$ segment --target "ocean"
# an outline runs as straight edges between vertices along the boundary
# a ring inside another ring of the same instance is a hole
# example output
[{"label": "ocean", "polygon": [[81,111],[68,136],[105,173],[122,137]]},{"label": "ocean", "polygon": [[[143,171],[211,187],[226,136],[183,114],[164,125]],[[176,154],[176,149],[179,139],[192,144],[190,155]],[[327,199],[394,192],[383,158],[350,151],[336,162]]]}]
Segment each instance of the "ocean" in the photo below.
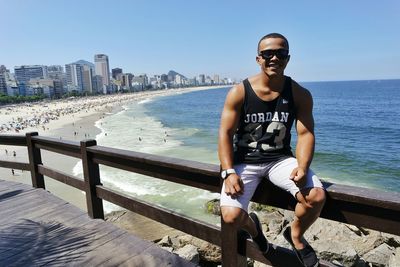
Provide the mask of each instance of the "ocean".
[{"label": "ocean", "polygon": [[[313,94],[316,143],[315,155],[311,167],[323,180],[336,183],[371,188],[388,191],[400,192],[400,97],[400,80],[372,80],[366,81],[307,82],[299,83]],[[96,122],[96,126],[102,131],[96,138],[100,145],[209,163],[218,164],[217,147],[217,137],[221,111],[229,87],[191,92],[149,99],[124,106],[122,111],[104,118]],[[219,223],[219,217],[207,214],[204,208],[205,202],[220,195],[168,182],[107,167],[101,166],[101,176],[105,185],[173,210],[212,223]],[[108,202],[105,206],[107,212],[118,208]],[[74,174],[79,176],[82,172],[79,163],[74,169]],[[294,149],[296,140],[294,133],[292,143]]]}]

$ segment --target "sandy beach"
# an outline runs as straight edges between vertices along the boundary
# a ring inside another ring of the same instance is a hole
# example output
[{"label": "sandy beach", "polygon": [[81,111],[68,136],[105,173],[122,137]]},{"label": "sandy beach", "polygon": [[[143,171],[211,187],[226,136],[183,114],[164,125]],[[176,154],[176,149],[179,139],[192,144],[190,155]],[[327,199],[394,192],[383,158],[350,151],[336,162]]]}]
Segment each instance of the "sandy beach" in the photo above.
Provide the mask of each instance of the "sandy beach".
[{"label": "sandy beach", "polygon": [[[49,101],[2,106],[0,108],[0,134],[12,134],[23,135],[27,132],[38,132],[40,136],[45,136],[74,141],[80,141],[86,139],[95,139],[96,135],[101,131],[95,126],[95,122],[104,117],[119,111],[123,104],[146,99],[190,92],[200,90],[205,90],[217,87],[196,87],[194,88],[171,89],[165,90],[151,91],[114,95],[107,95]],[[84,194],[78,190],[49,178],[45,179],[46,189],[63,199],[75,205],[86,211],[86,206]],[[44,164],[68,174],[72,175],[72,170],[78,161],[77,159],[66,156],[58,155],[52,152],[42,151],[42,159]],[[24,147],[15,147],[0,145],[0,160],[15,160],[21,162],[28,162],[27,149]],[[0,168],[0,179],[14,181],[31,184],[31,180],[30,173],[26,171],[14,170],[14,176],[10,169]]]}]

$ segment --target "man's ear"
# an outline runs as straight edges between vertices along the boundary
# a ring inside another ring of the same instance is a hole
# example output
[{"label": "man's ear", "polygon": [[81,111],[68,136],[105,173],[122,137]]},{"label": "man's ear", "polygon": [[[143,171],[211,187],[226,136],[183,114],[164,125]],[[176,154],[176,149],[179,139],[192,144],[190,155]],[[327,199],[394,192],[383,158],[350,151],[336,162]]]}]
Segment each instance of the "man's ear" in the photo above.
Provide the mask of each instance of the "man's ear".
[{"label": "man's ear", "polygon": [[262,59],[264,59],[260,56],[256,56],[256,60],[257,64],[262,65]]}]

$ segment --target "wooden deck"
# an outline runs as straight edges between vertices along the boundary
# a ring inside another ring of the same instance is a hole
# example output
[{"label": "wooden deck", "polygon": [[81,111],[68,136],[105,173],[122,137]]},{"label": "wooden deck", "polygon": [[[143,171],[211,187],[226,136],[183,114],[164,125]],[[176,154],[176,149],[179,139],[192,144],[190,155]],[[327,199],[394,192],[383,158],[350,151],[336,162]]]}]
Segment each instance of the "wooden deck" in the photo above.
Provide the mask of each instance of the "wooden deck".
[{"label": "wooden deck", "polygon": [[167,251],[148,241],[143,240],[126,232],[112,224],[99,219],[90,219],[86,213],[74,206],[56,197],[43,189],[35,189],[30,186],[8,181],[0,180],[0,266],[144,266],[195,266],[195,265]]}]

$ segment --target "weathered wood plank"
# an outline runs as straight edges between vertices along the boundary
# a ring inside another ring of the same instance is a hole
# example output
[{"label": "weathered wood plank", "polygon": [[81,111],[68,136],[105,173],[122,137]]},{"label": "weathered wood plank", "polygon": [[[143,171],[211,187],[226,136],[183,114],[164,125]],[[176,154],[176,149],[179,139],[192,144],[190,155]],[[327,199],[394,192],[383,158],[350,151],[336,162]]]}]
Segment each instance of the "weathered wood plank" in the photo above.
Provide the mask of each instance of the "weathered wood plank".
[{"label": "weathered wood plank", "polygon": [[[124,245],[123,236],[128,235],[128,233],[121,231],[112,231],[107,234],[106,237],[101,240],[101,243],[98,239],[97,246],[91,245],[90,249],[86,249],[82,252],[80,256],[78,265],[85,266],[101,266],[101,263],[113,258],[118,254],[118,258],[122,257],[122,256],[117,249],[119,244]],[[68,263],[69,259],[69,255],[66,255],[66,257],[57,259],[57,262],[63,264],[64,262]]]},{"label": "weathered wood plank", "polygon": [[26,137],[23,135],[12,135],[0,134],[0,144],[4,145],[19,146],[27,146]]},{"label": "weathered wood plank", "polygon": [[[59,228],[47,233],[46,241],[44,244],[48,251],[42,256],[38,265],[46,265],[46,264],[62,266],[68,265],[71,260],[80,261],[87,251],[95,250],[109,239],[108,235],[109,235],[113,232],[120,232],[123,231],[114,227],[110,227],[103,222],[94,222],[87,219],[85,225],[76,224],[72,227],[69,227],[64,224]],[[61,237],[64,241],[60,241]]]},{"label": "weathered wood plank", "polygon": [[[107,232],[107,234],[91,242],[90,246],[80,248],[72,253],[76,255],[80,254],[78,262],[83,266],[100,266],[102,262],[106,261],[112,258],[124,259],[124,255],[119,251],[115,251],[116,248],[121,245],[126,247],[126,243],[123,236],[130,235],[122,230],[110,229],[105,229],[102,231]],[[57,263],[61,264],[68,263],[71,255],[67,254],[57,259]],[[130,253],[137,253],[134,251],[130,251]],[[142,245],[140,241],[140,245]],[[115,256],[118,255],[118,257]]]},{"label": "weathered wood plank", "polygon": [[81,158],[79,142],[64,140],[60,140],[56,138],[46,137],[35,136],[32,140],[37,148],[42,149],[69,156],[77,158]]},{"label": "weathered wood plank", "polygon": [[41,197],[37,195],[33,191],[22,193],[13,200],[9,199],[2,201],[0,205],[1,210],[0,214],[3,216],[0,218],[0,222],[4,220],[9,220],[9,217],[16,217],[20,214],[24,214],[25,212],[28,216],[29,209],[40,211],[43,207],[43,209],[47,207],[52,206],[51,207],[60,205],[57,203],[45,203]]},{"label": "weathered wood plank", "polygon": [[219,168],[217,165],[209,164],[186,160],[172,158],[130,151],[99,146],[95,146],[87,149],[92,154],[94,162],[117,168],[142,174],[158,178],[215,192],[220,192]]},{"label": "weathered wood plank", "polygon": [[41,266],[63,254],[82,246],[90,245],[91,237],[95,231],[93,230],[88,230],[78,225],[75,227],[67,227],[61,223],[57,222],[47,222],[25,221],[22,223],[14,226],[10,228],[9,232],[13,231],[17,233],[23,233],[20,238],[25,241],[25,243],[12,250],[7,251],[0,256],[2,262],[6,267],[11,263],[20,262],[32,255],[34,256],[35,261],[33,265]]},{"label": "weathered wood plank", "polygon": [[158,207],[152,204],[124,194],[102,186],[97,186],[96,190],[99,197],[118,205],[129,210],[169,226],[207,241],[219,245],[221,244],[219,231],[219,227],[186,216],[161,207]]},{"label": "weathered wood plank", "polygon": [[[28,190],[23,188],[18,184],[12,184],[8,185],[4,184],[5,185],[0,185],[0,194],[6,194],[10,192],[17,191],[21,193],[26,191]],[[31,187],[29,190],[33,190],[35,189]],[[0,197],[0,201],[2,200]],[[10,182],[13,183],[15,182]]]},{"label": "weathered wood plank", "polygon": [[0,166],[6,168],[16,169],[23,170],[29,170],[29,163],[21,162],[12,161],[8,161],[0,160]]},{"label": "weathered wood plank", "polygon": [[[173,266],[193,266],[192,264],[171,253],[163,250],[151,242],[142,240],[129,234],[113,225],[98,219],[94,220],[89,218],[87,214],[70,204],[55,197],[43,189],[33,189],[26,185],[17,185],[12,183],[0,181],[0,190],[7,186],[12,186],[12,190],[5,191],[6,193],[18,191],[17,195],[0,200],[0,266],[41,266],[45,265],[58,266],[84,266],[86,262],[95,265],[110,266],[119,263],[129,262],[133,255],[139,255],[143,263],[149,257],[153,258],[163,266],[169,262],[178,263]],[[154,246],[151,250],[152,255],[143,253],[147,248]]]},{"label": "weathered wood plank", "polygon": [[38,168],[39,173],[54,179],[62,183],[66,184],[83,191],[85,190],[85,182],[75,177],[68,175],[68,174],[61,171],[56,170],[52,168],[46,167],[42,165],[39,165]]}]

